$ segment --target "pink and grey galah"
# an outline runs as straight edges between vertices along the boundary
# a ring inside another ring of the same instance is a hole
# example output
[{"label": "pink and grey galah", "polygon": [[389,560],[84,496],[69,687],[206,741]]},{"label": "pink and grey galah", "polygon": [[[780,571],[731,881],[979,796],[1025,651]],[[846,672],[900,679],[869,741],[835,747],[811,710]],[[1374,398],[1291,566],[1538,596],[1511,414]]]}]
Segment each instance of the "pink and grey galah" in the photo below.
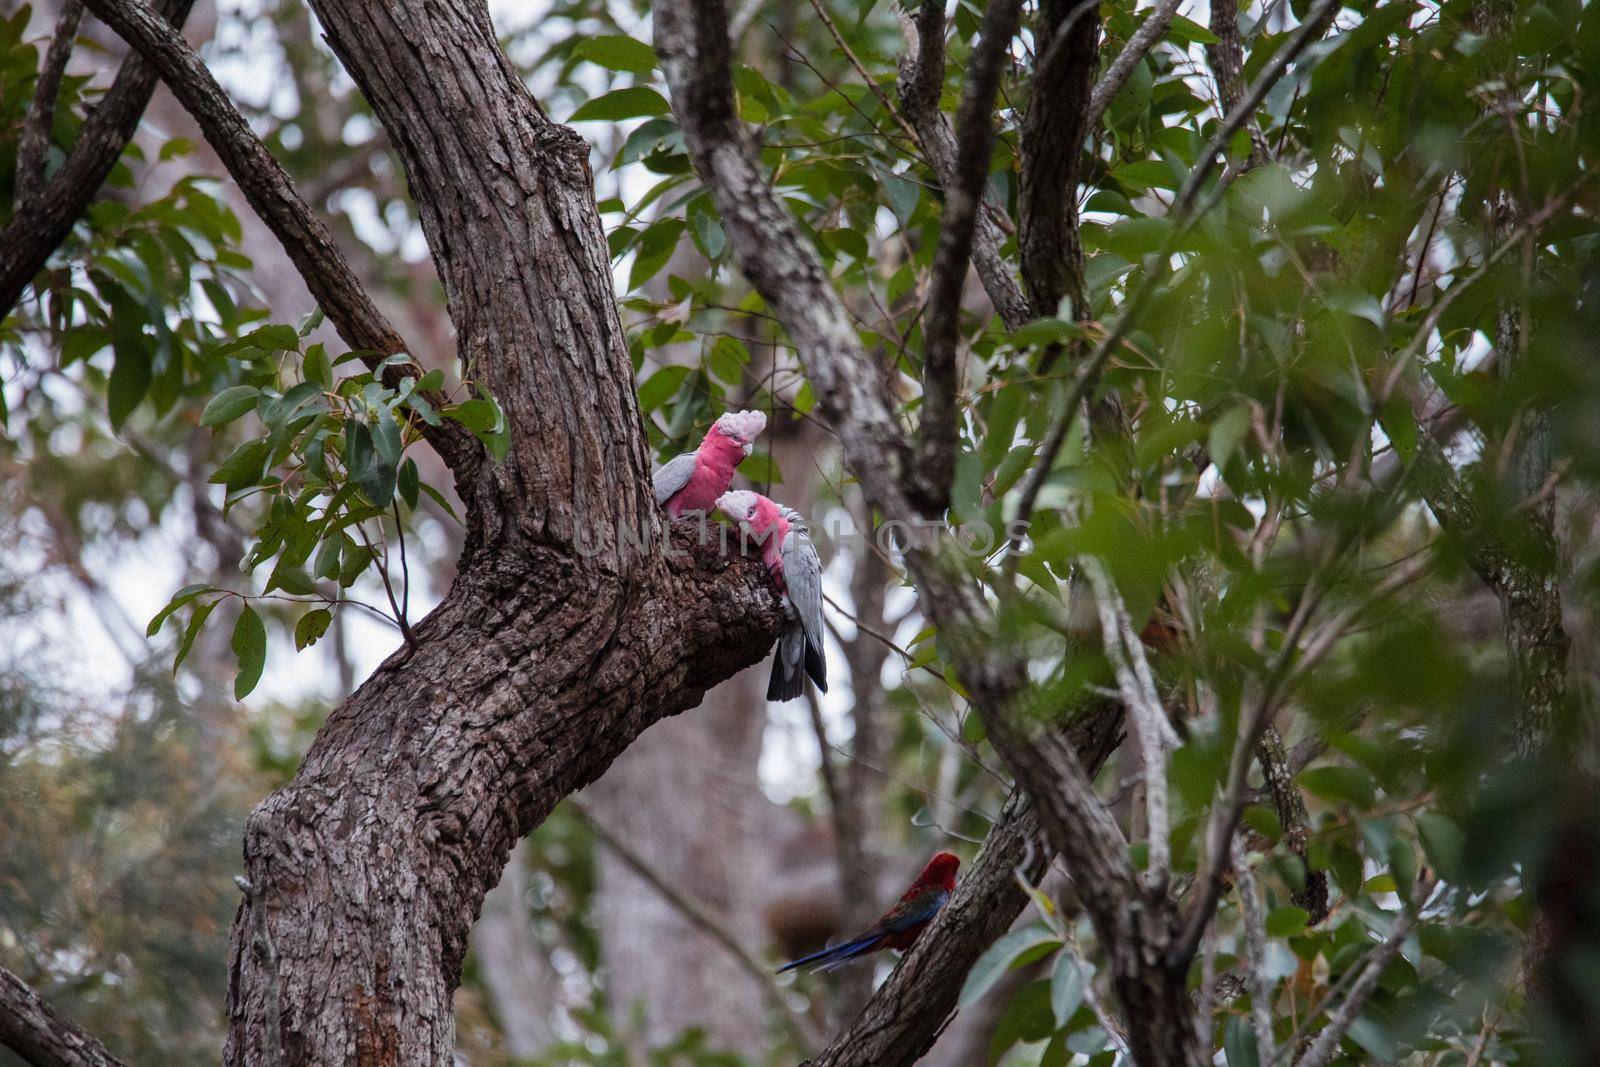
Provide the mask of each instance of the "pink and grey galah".
[{"label": "pink and grey galah", "polygon": [[719,496],[729,489],[734,471],[740,462],[752,453],[754,440],[766,429],[766,414],[756,410],[726,413],[717,419],[695,452],[678,456],[653,473],[654,496],[658,504],[664,507],[669,517],[676,520],[686,513],[710,513]]},{"label": "pink and grey galah", "polygon": [[750,539],[760,545],[764,563],[784,593],[784,608],[788,622],[779,638],[767,694],[769,700],[787,701],[802,695],[807,674],[822,692],[827,692],[822,604],[821,565],[802,515],[757,493],[742,490],[723,493],[716,503],[719,509],[735,521]]}]

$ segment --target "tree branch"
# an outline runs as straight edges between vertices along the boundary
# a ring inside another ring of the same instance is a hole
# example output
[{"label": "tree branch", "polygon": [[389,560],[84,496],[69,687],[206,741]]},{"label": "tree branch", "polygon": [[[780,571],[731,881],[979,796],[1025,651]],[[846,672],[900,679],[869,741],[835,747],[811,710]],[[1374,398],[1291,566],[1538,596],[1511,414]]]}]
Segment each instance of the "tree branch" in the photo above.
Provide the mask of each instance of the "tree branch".
[{"label": "tree branch", "polygon": [[773,193],[735,110],[725,7],[720,0],[659,0],[654,4],[656,45],[694,166],[711,193],[744,273],[767,301],[802,355],[821,410],[836,429],[846,456],[861,462],[854,468],[872,505],[893,516],[910,516],[902,486],[910,458],[875,363],[863,357],[848,314],[789,210]]},{"label": "tree branch", "polygon": [[1091,87],[1097,63],[1099,21],[1097,0],[1046,0],[1041,5],[1035,41],[1048,43],[1035,70],[1029,103],[1020,130],[1019,246],[1024,289],[1035,316],[1055,316],[1064,297],[1071,302],[1070,318],[1082,321],[1088,314],[1076,198]]},{"label": "tree branch", "polygon": [[1295,771],[1291,768],[1280,733],[1274,725],[1263,730],[1256,752],[1268,793],[1283,829],[1290,850],[1299,858],[1304,879],[1304,885],[1292,893],[1291,899],[1308,913],[1308,925],[1316,926],[1328,916],[1328,885],[1326,872],[1311,867],[1307,852],[1307,844],[1310,833],[1309,815],[1304,798],[1294,781]]},{"label": "tree branch", "polygon": [[[1198,193],[1232,136],[1279,79],[1337,9],[1342,0],[1320,0],[1295,35],[1270,60],[1239,105],[1204,148],[1171,210],[1173,227],[1160,253],[1148,260],[1152,265],[1141,283],[1123,304],[1115,324],[1076,371],[1071,389],[1041,447],[1040,456],[1022,483],[1014,526],[1025,527],[1072,424],[1106,361],[1128,333],[1170,268],[1170,260],[1179,240],[1200,213],[1194,209]],[[1035,276],[1040,287],[1059,277],[1050,265]],[[1040,308],[1029,273],[1025,249],[1024,272],[1036,310]],[[1027,201],[1029,172],[1025,164],[1023,175],[1024,205]],[[1071,226],[1071,247],[1077,248],[1075,216]],[[1071,34],[1082,32],[1078,26],[1067,26],[1064,32]],[[1008,558],[1009,569],[1014,570],[1015,557]],[[1054,219],[1058,227],[1066,225],[1061,218]],[[1046,63],[1065,61],[1048,57]],[[1041,290],[1047,296],[1054,288]],[[1052,54],[1060,45],[1052,43]],[[1013,554],[1019,545],[1013,541]],[[1076,257],[1081,262],[1081,248]]]},{"label": "tree branch", "polygon": [[1158,695],[1143,645],[1133,629],[1125,603],[1101,560],[1086,556],[1079,562],[1092,590],[1101,627],[1104,648],[1126,708],[1133,718],[1140,742],[1147,816],[1149,858],[1146,881],[1154,892],[1163,890],[1170,872],[1170,827],[1167,780],[1167,751],[1180,743]]},{"label": "tree branch", "polygon": [[[908,46],[899,64],[898,89],[903,111],[915,129],[924,154],[942,188],[957,184],[957,142],[949,120],[939,107],[944,75],[944,47],[945,7],[939,0],[926,0],[914,16],[897,4],[894,8]],[[985,199],[980,203],[971,252],[972,265],[1003,324],[1009,330],[1018,330],[1033,317],[1011,268],[1000,253],[1007,218]]]},{"label": "tree branch", "polygon": [[[325,225],[298,195],[289,177],[256,136],[198,56],[172,27],[163,21],[141,0],[87,0],[88,7],[151,63],[197,123],[258,215],[268,225],[305,281],[308,289],[347,345],[363,352],[366,365],[374,370],[385,356],[410,350],[367,293]],[[423,425],[423,435],[458,475],[474,467],[482,450],[463,428],[448,420],[437,426]],[[422,370],[414,362],[384,367],[384,383],[393,388],[406,378],[420,378]],[[422,395],[437,408],[447,403],[440,394]]]},{"label": "tree branch", "polygon": [[24,1061],[37,1067],[122,1067],[121,1061],[112,1056],[100,1041],[60,1014],[15,974],[0,966],[0,1044],[16,1052]]},{"label": "tree branch", "polygon": [[[69,234],[73,225],[96,195],[133,136],[158,80],[154,69],[137,54],[123,62],[112,85],[88,116],[62,167],[26,210],[18,210],[0,234],[0,247],[8,253],[0,259],[0,319],[9,314],[22,293]],[[193,0],[161,0],[156,13],[176,27],[182,27]]]},{"label": "tree branch", "polygon": [[23,123],[18,145],[14,197],[15,211],[26,210],[43,185],[46,158],[53,128],[57,100],[65,67],[70,57],[83,11],[82,0],[67,0],[61,7],[54,33],[37,81],[33,103]]},{"label": "tree branch", "polygon": [[1341,5],[1343,0],[1320,0],[1307,12],[1304,20],[1287,42],[1273,54],[1239,102],[1225,117],[1215,134],[1202,151],[1196,166],[1174,200],[1171,213],[1176,219],[1188,220],[1199,191],[1234,135],[1246,122],[1250,121],[1268,92],[1309,45],[1320,36]]},{"label": "tree branch", "polygon": [[[1219,115],[1225,117],[1237,108],[1243,93],[1242,79],[1243,53],[1239,35],[1237,0],[1212,0],[1209,27],[1217,40],[1206,46],[1206,53],[1217,85]],[[1251,163],[1256,166],[1271,157],[1268,146],[1257,122],[1252,117],[1247,123],[1252,146]]]},{"label": "tree branch", "polygon": [[1181,0],[1160,0],[1091,89],[1084,121],[1085,130],[1095,130],[1106,109],[1126,83],[1135,68],[1166,31]]},{"label": "tree branch", "polygon": [[1020,19],[1020,0],[994,0],[988,6],[972,53],[957,117],[957,152],[952,174],[941,177],[944,187],[944,211],[925,305],[925,344],[921,417],[917,443],[917,498],[925,514],[938,515],[948,507],[958,429],[957,415],[959,320],[962,294],[974,243],[974,236],[995,139],[993,109],[1001,78]]},{"label": "tree branch", "polygon": [[1243,844],[1235,837],[1233,867],[1245,934],[1251,1001],[1251,1019],[1256,1038],[1258,1063],[1270,1063],[1275,1055],[1270,998],[1270,986],[1266,976],[1266,936],[1264,918],[1253,874]]}]

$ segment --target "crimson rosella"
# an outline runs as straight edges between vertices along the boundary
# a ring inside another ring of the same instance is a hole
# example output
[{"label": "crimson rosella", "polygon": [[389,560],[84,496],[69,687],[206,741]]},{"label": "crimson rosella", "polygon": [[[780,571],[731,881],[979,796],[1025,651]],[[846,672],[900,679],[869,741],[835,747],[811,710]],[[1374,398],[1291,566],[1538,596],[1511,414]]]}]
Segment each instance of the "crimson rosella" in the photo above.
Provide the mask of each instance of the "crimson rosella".
[{"label": "crimson rosella", "polygon": [[709,512],[720,495],[729,489],[735,467],[752,453],[754,441],[766,427],[766,414],[756,410],[725,413],[717,419],[695,452],[678,456],[653,473],[653,490],[658,505],[664,506],[670,518],[677,519],[687,512]]},{"label": "crimson rosella", "polygon": [[763,562],[784,592],[784,609],[788,620],[779,638],[767,694],[769,700],[788,701],[803,694],[805,678],[808,673],[821,691],[827,692],[822,605],[821,566],[806,525],[799,513],[755,492],[741,490],[724,493],[717,501],[717,507],[737,522],[743,531],[761,546]]},{"label": "crimson rosella", "polygon": [[907,950],[947,902],[955,888],[960,859],[947,851],[936,854],[895,906],[868,930],[847,941],[785,964],[778,973],[800,968],[816,968],[830,970],[860,956],[887,948]]}]

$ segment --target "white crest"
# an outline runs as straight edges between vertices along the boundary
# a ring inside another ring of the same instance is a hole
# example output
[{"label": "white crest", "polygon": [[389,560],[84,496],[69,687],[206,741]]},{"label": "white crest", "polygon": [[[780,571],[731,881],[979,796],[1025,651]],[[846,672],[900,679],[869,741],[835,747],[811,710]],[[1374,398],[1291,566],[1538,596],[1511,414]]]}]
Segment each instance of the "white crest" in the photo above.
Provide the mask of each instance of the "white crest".
[{"label": "white crest", "polygon": [[732,438],[746,444],[753,442],[764,430],[767,424],[767,417],[764,412],[757,410],[745,410],[737,412],[728,412],[719,417],[714,424],[715,429]]},{"label": "white crest", "polygon": [[740,522],[747,521],[760,498],[757,493],[747,490],[734,490],[722,494],[716,502],[717,508]]}]

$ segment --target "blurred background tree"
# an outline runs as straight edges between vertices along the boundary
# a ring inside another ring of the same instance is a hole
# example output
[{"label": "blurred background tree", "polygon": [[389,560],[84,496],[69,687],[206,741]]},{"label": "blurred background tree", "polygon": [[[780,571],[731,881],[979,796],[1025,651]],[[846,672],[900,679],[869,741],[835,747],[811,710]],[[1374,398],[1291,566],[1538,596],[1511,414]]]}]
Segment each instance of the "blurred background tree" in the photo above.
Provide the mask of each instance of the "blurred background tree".
[{"label": "blurred background tree", "polygon": [[[1000,73],[971,274],[958,276],[959,430],[947,519],[984,561],[966,578],[1001,610],[994,641],[1025,653],[1041,709],[1116,704],[1119,658],[1147,656],[1171,727],[1169,841],[1175,894],[1204,883],[1233,750],[1244,737],[1254,758],[1220,904],[1190,977],[1207,1048],[1233,1067],[1314,1059],[1316,1030],[1350,1004],[1337,1054],[1349,1063],[1581,1063],[1600,1055],[1595,810],[1597,372],[1600,278],[1592,80],[1600,63],[1600,17],[1587,2],[1141,4],[1028,3]],[[256,396],[349,372],[304,283],[182,108],[160,88],[105,184],[0,322],[0,631],[0,960],[130,1063],[213,1062],[221,1045],[240,825],[256,800],[292,775],[321,722],[449,588],[463,535],[444,464],[416,443],[349,523],[342,552],[249,573],[280,550],[288,528],[265,456],[243,480],[214,477],[276,424]],[[483,909],[456,1001],[458,1060],[473,1064],[791,1064],[852,1023],[889,963],[781,982],[758,969],[867,924],[936,847],[974,856],[1013,786],[891,539],[882,537],[776,313],[749,285],[668,103],[648,5],[491,5],[506,53],[545,108],[587,138],[650,443],[659,457],[685,450],[721,410],[759,406],[773,424],[742,480],[808,512],[827,561],[836,686],[791,705],[764,705],[762,665],[722,683],[696,711],[660,723],[522,844]],[[879,3],[743,3],[730,9],[738,106],[778,190],[845,300],[861,346],[916,424],[946,199],[962,145],[951,131],[988,4],[957,2],[929,16]],[[488,440],[466,396],[443,294],[390,141],[300,3],[193,11],[184,30],[203,55],[467,425]],[[1010,932],[977,961],[926,1063],[1117,1063],[1140,1020],[1119,1014],[1106,949],[1058,861]],[[0,227],[14,225],[62,166],[127,50],[77,4],[37,0],[0,21]],[[1151,857],[1145,739],[1134,729],[1095,781],[1144,865]],[[1027,177],[1060,131],[1039,81],[1053,51],[1078,49],[1077,78],[1043,86],[1088,114],[1050,178],[1071,192],[1052,221]],[[1286,48],[1304,48],[1229,139],[1221,181],[1188,188],[1217,125]],[[24,142],[59,23],[72,40],[37,176]],[[1075,370],[1114,325],[1124,329],[1092,393],[1091,432],[1063,421]],[[1104,640],[1098,606],[1122,600],[1140,651]],[[227,632],[240,593],[264,622],[265,652]],[[995,536],[1022,508],[1034,525],[1008,566]],[[174,590],[194,589],[168,623],[145,633]],[[227,420],[210,404],[240,388],[252,404]],[[1116,594],[1095,596],[1086,559]]]}]

